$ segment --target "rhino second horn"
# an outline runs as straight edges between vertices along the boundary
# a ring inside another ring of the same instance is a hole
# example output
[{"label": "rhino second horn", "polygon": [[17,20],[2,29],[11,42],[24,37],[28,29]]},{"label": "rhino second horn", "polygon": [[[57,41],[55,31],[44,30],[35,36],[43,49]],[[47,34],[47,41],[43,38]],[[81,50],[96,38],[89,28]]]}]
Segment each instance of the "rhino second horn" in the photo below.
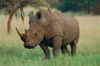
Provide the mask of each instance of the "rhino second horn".
[{"label": "rhino second horn", "polygon": [[16,26],[16,30],[20,37],[23,38],[23,34],[18,31],[17,27]]}]

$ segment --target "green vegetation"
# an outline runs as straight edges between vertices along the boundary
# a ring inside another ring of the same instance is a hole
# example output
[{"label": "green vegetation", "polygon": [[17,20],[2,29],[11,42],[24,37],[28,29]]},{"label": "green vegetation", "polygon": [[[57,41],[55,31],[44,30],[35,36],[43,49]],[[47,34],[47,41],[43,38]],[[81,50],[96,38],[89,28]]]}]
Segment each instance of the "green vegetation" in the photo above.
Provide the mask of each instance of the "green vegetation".
[{"label": "green vegetation", "polygon": [[[0,24],[0,66],[100,66],[100,36],[100,16],[75,16],[75,18],[79,21],[80,29],[80,39],[77,46],[77,52],[75,56],[73,57],[67,55],[67,53],[64,57],[61,52],[60,55],[58,58],[53,58],[52,49],[53,48],[49,48],[51,53],[51,60],[43,60],[44,58],[45,57],[43,52],[39,46],[38,46],[34,49],[25,49],[23,45],[23,43],[20,39],[20,38],[15,30],[15,27],[18,27],[19,30],[24,33],[24,28],[27,28],[28,30],[29,23],[28,25],[29,19],[30,18],[26,17],[25,18],[24,26],[21,22],[21,19],[18,18],[16,21],[15,17],[12,21],[12,31],[13,31],[11,35],[8,36],[7,33],[7,24],[6,24],[8,17],[3,15],[0,15],[0,21],[1,19]],[[70,46],[68,46],[68,47],[70,51]]]},{"label": "green vegetation", "polygon": [[27,6],[31,6],[35,8],[39,8],[39,6],[43,6],[41,7],[49,5],[46,3],[53,3],[56,1],[54,0],[49,0],[51,1],[47,0],[1,0],[0,3],[0,13],[2,13],[2,12],[6,14],[8,12],[9,13],[9,17],[7,25],[8,27],[7,26],[8,31],[7,29],[8,33],[9,34],[10,34],[12,30],[11,27],[11,23],[14,13],[17,17],[18,12],[17,14],[18,9],[22,10],[20,12],[21,14],[20,15],[22,19],[22,22],[24,22],[24,14],[25,16],[23,9],[24,8]]},{"label": "green vegetation", "polygon": [[[100,0],[57,0],[60,2],[56,4],[55,7],[59,10],[63,11],[64,12],[70,11],[79,12],[85,12],[90,13],[94,12],[94,10],[99,10],[99,7],[98,9],[93,9],[96,7],[100,5]],[[51,6],[52,6],[52,5],[51,4]],[[53,6],[54,8],[54,5]],[[95,12],[95,13],[96,13],[97,12]],[[99,11],[99,12],[100,12],[100,11]]]},{"label": "green vegetation", "polygon": [[[24,33],[24,28],[27,28],[27,30],[29,26],[28,22],[29,22],[28,14],[30,11],[31,10],[35,12],[38,11],[34,9],[34,11],[32,8],[30,9],[28,8],[24,10],[25,12],[25,16],[26,16],[24,20],[24,26],[23,24],[20,18],[19,17],[16,21],[15,16],[13,20],[12,17],[12,15],[15,13],[16,16],[18,13],[18,18],[21,13],[22,15],[22,20],[24,16],[23,7],[24,7],[28,5],[28,1],[35,1],[32,3],[33,2],[29,2],[29,5],[33,4],[32,6],[36,8],[40,6],[47,6],[49,1],[50,0],[1,0],[0,3],[0,11],[2,12],[9,13],[9,15],[3,16],[5,15],[0,15],[0,66],[100,66],[100,16],[92,16],[90,13],[88,16],[88,13],[92,12],[93,8],[95,8],[94,10],[96,10],[95,13],[98,12],[99,7],[97,8],[94,7],[100,6],[99,5],[100,1],[100,0],[90,0],[92,1],[86,0],[57,0],[60,2],[56,3],[56,4],[54,3],[58,1],[56,0],[51,0],[55,2],[52,3],[51,1],[51,6],[52,4],[54,8],[54,4],[55,4],[55,8],[64,12],[68,15],[75,16],[75,18],[79,21],[80,29],[80,39],[77,46],[77,52],[75,56],[73,57],[67,55],[67,53],[64,57],[60,51],[60,56],[57,58],[55,58],[53,57],[52,48],[49,48],[51,53],[51,60],[44,60],[44,54],[41,48],[38,45],[36,48],[32,49],[28,49],[24,48],[23,43],[20,39],[20,38],[15,30],[15,27],[18,27],[19,30]],[[11,22],[8,20],[11,19],[12,19],[12,34],[8,36],[7,33],[7,21]],[[70,46],[68,46],[68,47],[71,52],[70,47]],[[20,12],[17,10],[19,9],[21,9]],[[43,1],[47,1],[47,3],[45,2]],[[24,3],[21,2],[23,1]],[[12,18],[7,18],[10,17]]]}]

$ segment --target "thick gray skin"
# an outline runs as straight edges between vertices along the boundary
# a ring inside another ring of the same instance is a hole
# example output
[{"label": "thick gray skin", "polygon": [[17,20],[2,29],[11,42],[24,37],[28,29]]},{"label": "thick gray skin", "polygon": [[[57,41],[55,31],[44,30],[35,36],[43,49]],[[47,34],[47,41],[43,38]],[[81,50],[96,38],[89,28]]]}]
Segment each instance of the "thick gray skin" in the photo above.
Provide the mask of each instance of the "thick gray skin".
[{"label": "thick gray skin", "polygon": [[68,50],[67,45],[69,45],[70,43],[71,49],[71,55],[74,56],[76,52],[76,49],[79,38],[79,26],[78,22],[75,18],[68,16],[64,14],[59,11],[53,13],[49,10],[51,9],[46,10],[40,9],[33,18],[33,14],[31,11],[29,14],[29,30],[25,30],[25,34],[21,34],[18,30],[16,27],[16,29],[19,35],[24,43],[24,47],[27,48],[34,48],[38,45],[40,45],[40,46],[44,52],[45,53],[45,57],[46,59],[50,59],[50,52],[48,48],[48,46],[53,47],[53,54],[56,58],[59,54],[61,48],[62,53],[64,54],[68,53],[70,55],[69,51]]},{"label": "thick gray skin", "polygon": [[65,15],[59,11],[58,12],[52,13],[51,14],[52,17],[51,18],[50,24],[48,27],[47,26],[45,30],[46,30],[44,39],[43,40],[40,44],[39,44],[42,49],[43,50],[45,54],[45,58],[50,59],[50,52],[48,48],[48,46],[53,47],[53,54],[56,58],[59,54],[61,48],[62,53],[64,54],[68,53],[70,55],[69,51],[67,47],[67,45],[69,45],[70,43],[71,49],[71,55],[74,56],[76,52],[78,40],[79,40],[79,26],[78,22],[75,18]]}]

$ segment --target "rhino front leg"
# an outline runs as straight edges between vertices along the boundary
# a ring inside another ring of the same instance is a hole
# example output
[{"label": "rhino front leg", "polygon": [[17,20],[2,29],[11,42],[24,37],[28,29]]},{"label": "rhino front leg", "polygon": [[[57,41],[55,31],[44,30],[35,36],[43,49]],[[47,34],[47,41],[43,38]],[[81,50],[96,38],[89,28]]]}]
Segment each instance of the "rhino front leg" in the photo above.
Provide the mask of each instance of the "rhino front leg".
[{"label": "rhino front leg", "polygon": [[45,55],[45,59],[50,59],[50,52],[47,45],[45,45],[41,43],[42,44],[39,44],[43,51],[44,51]]},{"label": "rhino front leg", "polygon": [[56,36],[55,38],[54,36],[53,43],[53,53],[54,57],[60,56],[59,55],[60,50],[62,43],[62,37],[58,36]]}]

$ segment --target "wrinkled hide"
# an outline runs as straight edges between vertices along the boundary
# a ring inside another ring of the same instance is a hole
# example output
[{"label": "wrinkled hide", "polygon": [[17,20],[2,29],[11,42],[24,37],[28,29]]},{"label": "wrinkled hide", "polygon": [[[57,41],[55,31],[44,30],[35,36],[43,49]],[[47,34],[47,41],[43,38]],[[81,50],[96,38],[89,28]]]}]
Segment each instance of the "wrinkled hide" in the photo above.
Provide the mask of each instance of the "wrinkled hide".
[{"label": "wrinkled hide", "polygon": [[16,27],[16,29],[19,35],[24,43],[24,47],[27,48],[34,48],[38,45],[40,45],[40,46],[43,50],[45,54],[45,58],[51,59],[50,58],[50,52],[48,48],[48,46],[53,47],[53,54],[56,58],[59,54],[61,48],[62,53],[64,54],[68,53],[70,56],[70,54],[67,48],[67,45],[70,45],[71,47],[71,55],[73,56],[76,52],[76,48],[79,38],[79,26],[78,22],[74,17],[68,16],[64,14],[60,11],[54,12],[53,13],[49,10],[51,9],[45,10],[41,9],[34,15],[36,16],[33,16],[33,12],[30,12],[29,15],[29,30],[25,30],[25,34],[21,34],[18,30]]}]

